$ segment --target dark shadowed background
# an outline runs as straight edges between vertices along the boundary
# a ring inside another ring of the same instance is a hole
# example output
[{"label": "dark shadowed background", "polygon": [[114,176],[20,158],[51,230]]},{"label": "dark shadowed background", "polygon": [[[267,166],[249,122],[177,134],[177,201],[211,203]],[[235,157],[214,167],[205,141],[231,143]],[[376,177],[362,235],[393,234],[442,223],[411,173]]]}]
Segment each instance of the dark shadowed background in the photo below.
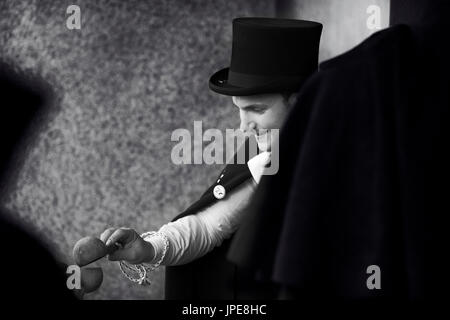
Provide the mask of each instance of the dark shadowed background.
[{"label": "dark shadowed background", "polygon": [[[207,80],[213,72],[228,65],[231,48],[231,20],[240,16],[281,16],[316,20],[324,24],[321,60],[329,58],[350,48],[372,33],[366,26],[367,6],[377,3],[382,9],[382,25],[388,24],[387,1],[327,0],[268,1],[214,1],[112,0],[95,1],[5,0],[0,2],[0,59],[27,73],[40,75],[53,87],[56,98],[47,122],[29,147],[25,162],[3,204],[25,223],[33,227],[62,262],[71,263],[71,250],[77,239],[89,235],[98,235],[109,226],[130,226],[141,232],[157,229],[194,201],[212,181],[222,165],[173,165],[170,156],[172,147],[171,134],[174,129],[185,128],[193,131],[193,121],[203,120],[203,128],[236,128],[239,123],[238,115],[229,98],[209,92]],[[163,270],[156,271],[152,287],[142,287],[129,282],[120,272],[116,264],[100,262],[106,272],[101,290],[87,296],[88,299],[159,299],[163,297]],[[81,7],[81,30],[66,29],[66,9],[71,3]]]}]

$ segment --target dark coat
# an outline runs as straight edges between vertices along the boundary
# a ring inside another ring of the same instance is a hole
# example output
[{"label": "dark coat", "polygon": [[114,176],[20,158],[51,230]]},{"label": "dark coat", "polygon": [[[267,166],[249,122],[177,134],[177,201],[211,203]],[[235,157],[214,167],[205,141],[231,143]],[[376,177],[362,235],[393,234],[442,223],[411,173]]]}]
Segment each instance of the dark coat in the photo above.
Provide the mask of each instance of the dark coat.
[{"label": "dark coat", "polygon": [[[262,274],[262,278],[290,289],[294,298],[314,297],[371,298],[385,298],[396,297],[414,299],[436,296],[445,272],[441,261],[448,249],[442,226],[446,226],[443,219],[450,211],[449,191],[450,91],[450,53],[446,38],[449,30],[448,25],[426,24],[419,26],[398,25],[377,33],[350,51],[322,64],[319,71],[303,87],[296,105],[280,134],[280,168],[277,175],[263,177],[249,213],[234,238],[229,257],[236,263],[254,269],[253,277]],[[366,271],[369,265],[378,265],[381,269],[381,290],[369,290],[366,285],[369,275]]]},{"label": "dark coat", "polygon": [[[262,294],[268,295],[264,285],[257,285],[249,278],[245,268],[238,268],[235,264],[228,261],[226,256],[232,237],[223,242],[222,245],[214,249],[203,257],[185,265],[166,267],[165,280],[165,298],[169,300],[178,299],[198,299],[202,300],[221,299],[249,299],[256,298]],[[218,177],[224,174],[219,183],[225,188],[227,194],[244,182],[252,178],[251,174],[246,164],[236,164],[236,156],[233,164],[228,164]],[[211,205],[218,200],[214,197],[213,192],[214,187],[218,184],[216,179],[214,184],[207,189],[198,201],[193,204],[183,212],[173,219],[173,221],[189,215],[195,214]],[[246,155],[245,160],[248,161],[248,139],[245,145],[246,149]]]}]

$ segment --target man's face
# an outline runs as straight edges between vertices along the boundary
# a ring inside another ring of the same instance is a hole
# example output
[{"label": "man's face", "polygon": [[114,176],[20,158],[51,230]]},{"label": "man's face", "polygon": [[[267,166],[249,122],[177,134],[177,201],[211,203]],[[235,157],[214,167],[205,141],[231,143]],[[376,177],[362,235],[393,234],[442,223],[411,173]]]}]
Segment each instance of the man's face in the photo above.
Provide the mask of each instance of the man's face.
[{"label": "man's face", "polygon": [[288,112],[288,103],[284,97],[280,94],[259,94],[261,95],[243,96],[233,96],[232,99],[234,104],[239,108],[241,125],[240,123],[240,129],[246,132],[255,134],[259,149],[263,151],[270,151],[270,135],[267,134],[269,129],[281,129]]}]

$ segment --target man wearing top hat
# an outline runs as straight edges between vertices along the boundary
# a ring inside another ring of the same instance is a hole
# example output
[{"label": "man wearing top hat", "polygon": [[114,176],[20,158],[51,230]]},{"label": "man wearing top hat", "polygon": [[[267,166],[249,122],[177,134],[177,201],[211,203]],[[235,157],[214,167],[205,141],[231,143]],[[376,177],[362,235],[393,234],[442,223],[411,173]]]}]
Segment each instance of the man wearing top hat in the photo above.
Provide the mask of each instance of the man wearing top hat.
[{"label": "man wearing top hat", "polygon": [[213,74],[209,81],[210,90],[231,97],[240,115],[240,129],[255,136],[260,153],[250,160],[246,151],[246,164],[229,163],[214,182],[196,202],[156,232],[150,232],[140,235],[128,228],[110,228],[104,231],[100,238],[109,246],[120,244],[118,249],[108,257],[111,261],[118,261],[123,272],[131,281],[148,284],[151,271],[160,265],[166,266],[165,299],[224,299],[271,298],[271,288],[255,282],[248,278],[245,271],[226,260],[226,253],[231,239],[245,213],[245,209],[266,166],[270,161],[272,145],[270,130],[281,128],[297,92],[308,77],[318,68],[318,51],[322,27],[320,23],[301,20],[266,18],[238,18],[233,20],[233,36],[231,66]]}]

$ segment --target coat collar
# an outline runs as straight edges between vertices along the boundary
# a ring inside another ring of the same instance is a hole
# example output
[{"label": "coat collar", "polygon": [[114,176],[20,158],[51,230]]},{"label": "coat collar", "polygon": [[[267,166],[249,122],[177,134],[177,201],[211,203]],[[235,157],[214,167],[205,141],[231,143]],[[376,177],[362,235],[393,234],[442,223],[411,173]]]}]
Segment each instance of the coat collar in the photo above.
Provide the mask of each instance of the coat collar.
[{"label": "coat collar", "polygon": [[228,192],[234,189],[248,179],[252,177],[251,173],[247,165],[247,161],[249,160],[249,140],[247,139],[241,148],[245,148],[245,164],[237,164],[237,155],[235,154],[233,163],[226,165],[214,182],[203,194],[200,199],[193,204],[183,212],[174,218],[173,221],[188,215],[194,214],[219,200],[214,196],[213,191],[216,186],[220,184]]}]

